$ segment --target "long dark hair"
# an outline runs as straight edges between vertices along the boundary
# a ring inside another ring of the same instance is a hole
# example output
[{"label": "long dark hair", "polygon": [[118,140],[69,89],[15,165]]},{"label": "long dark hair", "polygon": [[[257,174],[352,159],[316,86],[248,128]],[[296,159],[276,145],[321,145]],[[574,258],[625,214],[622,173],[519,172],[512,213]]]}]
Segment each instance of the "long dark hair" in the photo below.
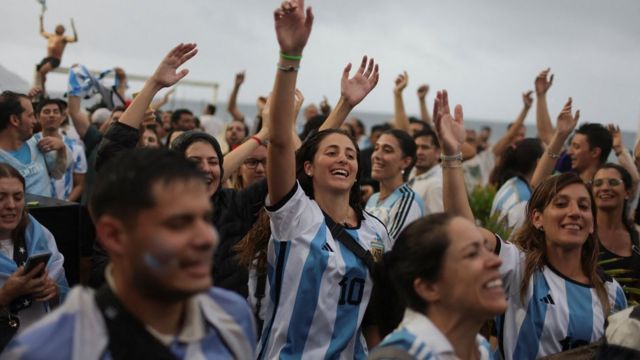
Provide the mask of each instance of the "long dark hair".
[{"label": "long dark hair", "polygon": [[[633,185],[632,178],[630,174],[625,168],[618,164],[610,163],[605,163],[599,167],[594,176],[602,169],[611,169],[615,170],[620,174],[624,187],[626,191],[630,191]],[[628,200],[625,198],[623,206],[622,218],[622,222],[628,232],[635,231],[635,228],[630,220],[628,212]]]},{"label": "long dark hair", "polygon": [[304,166],[305,162],[313,162],[315,155],[318,151],[319,145],[326,137],[332,134],[339,134],[347,137],[352,143],[356,151],[356,159],[358,166],[358,171],[356,175],[356,181],[351,188],[349,198],[349,205],[360,214],[362,209],[360,201],[361,197],[360,190],[361,171],[360,160],[360,151],[356,141],[352,136],[345,131],[340,129],[327,129],[310,135],[302,144],[296,153],[296,173],[297,179],[306,195],[313,199],[314,197],[314,192],[312,178],[305,173]]},{"label": "long dark hair", "polygon": [[524,303],[529,284],[535,272],[541,270],[547,262],[546,236],[543,230],[539,229],[534,226],[532,218],[534,211],[542,213],[562,189],[574,184],[582,185],[587,190],[591,203],[594,231],[587,238],[581,249],[581,268],[591,284],[595,289],[602,306],[605,315],[609,313],[610,305],[607,293],[603,281],[596,272],[599,251],[598,246],[599,240],[597,230],[597,216],[594,198],[590,188],[575,173],[564,173],[559,175],[548,178],[535,189],[527,205],[527,215],[524,223],[514,236],[513,243],[525,253],[525,263],[523,277],[520,288],[520,300]]},{"label": "long dark hair", "polygon": [[402,319],[405,307],[424,314],[429,305],[415,292],[413,283],[417,279],[423,279],[430,282],[435,282],[440,277],[445,253],[450,244],[447,228],[454,216],[447,213],[435,213],[414,221],[401,232],[391,251],[385,253],[381,262],[376,263],[376,270],[374,274],[375,287],[370,306],[379,328],[382,337],[395,329]]},{"label": "long dark hair", "polygon": [[538,159],[542,156],[544,150],[540,139],[534,138],[526,138],[517,142],[512,146],[508,147],[500,159],[499,162],[492,172],[490,178],[490,183],[499,188],[508,180],[513,177],[518,176],[523,177],[534,170]]},{"label": "long dark hair", "polygon": [[[28,217],[26,207],[23,207],[22,213],[20,214],[21,218],[16,228],[12,230],[11,235],[11,240],[13,241],[14,247],[20,246],[26,248],[25,235],[25,231],[28,224]],[[0,163],[0,178],[14,178],[19,180],[22,185],[23,192],[26,188],[25,179],[16,169],[9,165],[5,163]]]}]

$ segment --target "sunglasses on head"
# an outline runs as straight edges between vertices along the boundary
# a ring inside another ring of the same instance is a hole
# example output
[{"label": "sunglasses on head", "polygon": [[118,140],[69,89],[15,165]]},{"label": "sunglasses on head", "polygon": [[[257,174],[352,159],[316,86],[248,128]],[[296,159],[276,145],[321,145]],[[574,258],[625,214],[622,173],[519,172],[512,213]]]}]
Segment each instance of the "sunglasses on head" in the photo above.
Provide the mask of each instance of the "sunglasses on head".
[{"label": "sunglasses on head", "polygon": [[607,181],[608,185],[612,187],[614,187],[619,185],[623,183],[624,182],[620,179],[614,178],[603,178],[599,179],[596,179],[592,181],[592,185],[595,187],[599,187],[603,185],[604,185],[605,181]]}]

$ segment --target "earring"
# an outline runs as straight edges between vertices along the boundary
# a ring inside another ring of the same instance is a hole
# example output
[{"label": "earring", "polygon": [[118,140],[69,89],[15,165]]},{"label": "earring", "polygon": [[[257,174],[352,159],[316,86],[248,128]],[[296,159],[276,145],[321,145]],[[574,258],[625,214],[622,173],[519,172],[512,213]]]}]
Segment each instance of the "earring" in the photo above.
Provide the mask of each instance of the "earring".
[{"label": "earring", "polygon": [[402,176],[403,175],[405,174],[405,170],[403,168],[401,171]]},{"label": "earring", "polygon": [[537,230],[543,232],[544,230],[542,225],[541,224],[538,228],[537,226]]}]

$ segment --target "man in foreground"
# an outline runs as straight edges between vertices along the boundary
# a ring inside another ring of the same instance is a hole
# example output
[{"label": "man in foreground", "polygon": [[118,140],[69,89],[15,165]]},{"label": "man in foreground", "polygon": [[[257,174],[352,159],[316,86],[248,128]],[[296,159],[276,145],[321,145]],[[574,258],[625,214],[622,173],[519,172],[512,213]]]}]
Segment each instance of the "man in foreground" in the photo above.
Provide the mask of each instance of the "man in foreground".
[{"label": "man in foreground", "polygon": [[255,340],[255,327],[251,313],[245,300],[227,291],[212,287],[210,271],[213,253],[218,242],[217,235],[210,221],[211,208],[203,176],[196,166],[177,153],[155,149],[135,149],[123,153],[104,166],[94,188],[90,209],[101,244],[109,254],[111,261],[106,270],[107,283],[97,292],[83,288],[74,288],[61,307],[13,341],[8,350],[10,358],[41,359],[151,358],[156,359],[227,358],[245,359],[254,358]]}]

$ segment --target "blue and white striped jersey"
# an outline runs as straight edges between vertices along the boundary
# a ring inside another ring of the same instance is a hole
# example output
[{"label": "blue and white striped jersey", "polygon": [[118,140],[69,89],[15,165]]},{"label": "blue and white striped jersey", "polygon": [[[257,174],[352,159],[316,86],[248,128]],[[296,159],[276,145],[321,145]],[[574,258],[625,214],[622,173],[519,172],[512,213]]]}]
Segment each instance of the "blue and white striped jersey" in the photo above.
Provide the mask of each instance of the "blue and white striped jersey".
[{"label": "blue and white striped jersey", "polygon": [[[63,359],[68,360],[99,359],[104,360],[113,358],[108,349],[109,338],[104,318],[95,301],[94,291],[90,289],[75,287],[69,294],[63,305],[40,321],[33,325],[10,343],[4,354],[11,359]],[[183,331],[167,345],[177,359],[254,359],[255,343],[255,326],[252,314],[245,300],[230,291],[217,288],[211,288],[206,292],[197,295],[188,300]],[[157,332],[149,331],[157,338]],[[159,339],[163,344],[165,339]]]},{"label": "blue and white striped jersey", "polygon": [[[456,355],[452,346],[443,333],[424,315],[406,308],[404,317],[398,328],[384,339],[378,347],[398,347],[408,352],[411,356],[417,360],[428,360],[457,359]],[[492,358],[490,349],[490,345],[484,337],[477,335],[476,342],[481,356],[480,360],[487,360]]]},{"label": "blue and white striped jersey", "polygon": [[[520,286],[524,272],[524,254],[514,245],[500,240],[497,244],[500,258],[503,262],[500,269],[509,305],[506,312],[496,319],[498,329],[499,349],[505,359],[534,359],[554,354],[597,341],[604,335],[605,319],[610,314],[604,314],[603,308],[594,288],[569,279],[548,265],[534,273],[522,303],[520,295]],[[607,279],[605,284],[612,313],[627,308],[626,298],[620,285],[612,279]]]},{"label": "blue and white striped jersey", "polygon": [[499,213],[499,220],[506,220],[506,225],[513,229],[519,228],[524,222],[526,215],[526,208],[532,192],[527,182],[521,178],[516,176],[511,178],[504,183],[497,192],[494,198],[491,210],[491,214]]},{"label": "blue and white striped jersey", "polygon": [[71,192],[74,186],[73,177],[74,174],[85,174],[87,171],[87,162],[85,152],[83,146],[79,144],[76,140],[63,136],[64,142],[71,151],[72,157],[71,165],[66,170],[62,178],[57,180],[52,178],[52,184],[55,197],[62,200],[68,200]]},{"label": "blue and white striped jersey", "polygon": [[415,220],[424,216],[425,211],[423,201],[406,182],[397,188],[385,199],[381,203],[379,199],[380,193],[376,193],[371,196],[366,205],[366,211],[378,218],[385,225],[388,230],[389,235],[393,243],[405,227]]},{"label": "blue and white striped jersey", "polygon": [[[361,323],[370,298],[373,283],[366,264],[339,241],[333,237],[320,207],[306,195],[297,183],[290,193],[278,203],[267,207],[269,212],[272,234],[268,249],[268,264],[267,271],[268,287],[266,316],[258,350],[258,359],[289,358],[326,359],[365,359],[367,352],[366,344],[361,333]],[[378,220],[364,212],[358,227],[345,229],[363,248],[378,254],[392,247],[384,225]]]}]

